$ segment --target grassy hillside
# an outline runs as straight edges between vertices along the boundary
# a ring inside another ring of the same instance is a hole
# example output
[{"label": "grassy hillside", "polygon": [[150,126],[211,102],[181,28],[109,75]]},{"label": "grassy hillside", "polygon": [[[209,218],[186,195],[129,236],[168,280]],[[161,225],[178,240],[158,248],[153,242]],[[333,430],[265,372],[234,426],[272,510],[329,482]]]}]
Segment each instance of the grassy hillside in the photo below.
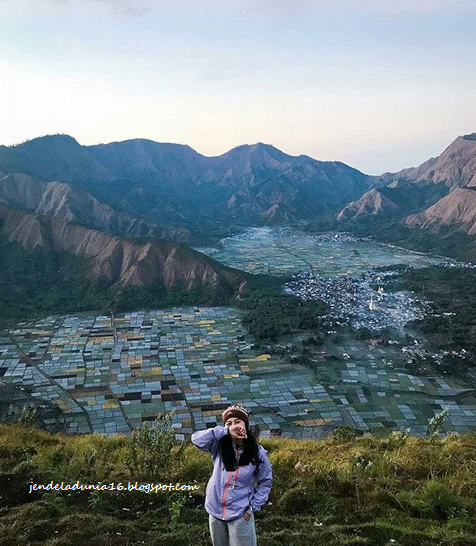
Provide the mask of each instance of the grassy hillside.
[{"label": "grassy hillside", "polygon": [[[206,482],[212,471],[210,456],[188,443],[174,443],[166,417],[154,425],[135,432],[132,437],[68,436],[56,435],[18,425],[0,425],[0,533],[2,546],[46,545],[55,546],[95,545],[204,546],[210,544],[207,515],[203,507]],[[274,482],[269,504],[255,515],[259,546],[292,545],[336,545],[474,546],[476,523],[476,433],[418,438],[399,433],[378,437],[365,435],[356,438],[350,429],[341,428],[331,437],[317,441],[301,441],[277,438],[262,439],[261,443],[268,450],[274,473]],[[88,484],[119,482],[199,484],[200,488],[194,492],[161,491],[149,494],[138,491],[36,491],[29,493],[30,483],[47,484],[56,482]]]}]

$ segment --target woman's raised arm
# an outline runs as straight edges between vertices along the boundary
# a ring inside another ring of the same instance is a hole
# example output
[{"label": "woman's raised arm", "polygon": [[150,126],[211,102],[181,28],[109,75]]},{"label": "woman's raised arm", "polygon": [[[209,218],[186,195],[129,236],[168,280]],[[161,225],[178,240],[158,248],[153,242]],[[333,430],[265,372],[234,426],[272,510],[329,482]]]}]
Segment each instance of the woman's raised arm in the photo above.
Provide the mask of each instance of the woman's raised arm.
[{"label": "woman's raised arm", "polygon": [[228,434],[228,428],[224,426],[218,425],[217,426],[203,430],[194,432],[191,437],[191,442],[197,447],[201,450],[209,452],[213,455],[216,455],[218,447],[219,440]]}]

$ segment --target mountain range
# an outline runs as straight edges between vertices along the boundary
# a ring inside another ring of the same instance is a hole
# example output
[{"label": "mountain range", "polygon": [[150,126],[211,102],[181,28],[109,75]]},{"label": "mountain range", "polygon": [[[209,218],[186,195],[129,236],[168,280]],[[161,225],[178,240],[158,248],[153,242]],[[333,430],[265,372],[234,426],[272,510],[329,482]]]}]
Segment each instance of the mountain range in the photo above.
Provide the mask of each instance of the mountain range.
[{"label": "mountain range", "polygon": [[56,181],[73,184],[93,195],[98,201],[161,225],[170,223],[177,226],[195,225],[203,221],[232,221],[245,224],[278,222],[311,219],[317,214],[338,210],[368,189],[368,176],[340,162],[321,162],[304,155],[290,156],[272,146],[261,143],[237,147],[220,156],[214,157],[203,156],[188,146],[138,139],[91,146],[82,146],[72,137],[65,135],[55,135],[35,139],[16,146],[0,147],[0,170],[6,174],[23,173],[49,181]]},{"label": "mountain range", "polygon": [[[454,233],[467,238],[461,258],[472,259],[476,254],[476,245],[471,242],[476,233],[476,133],[457,138],[440,156],[430,159],[418,167],[371,177],[338,161],[318,161],[305,155],[291,156],[268,144],[241,145],[217,157],[205,157],[188,146],[137,139],[83,147],[69,135],[54,135],[37,138],[15,146],[0,146],[0,246],[7,257],[22,256],[20,270],[28,262],[25,253],[34,252],[53,271],[60,255],[80,257],[86,265],[82,270],[83,279],[104,279],[116,292],[131,287],[159,286],[165,290],[197,291],[208,294],[208,301],[218,302],[243,292],[247,285],[246,274],[226,267],[183,244],[191,244],[216,227],[311,222],[319,218],[335,218],[340,227],[368,226],[370,232],[382,222],[416,233],[427,233],[451,241]],[[20,288],[11,272],[3,278],[3,284],[14,291]],[[22,249],[14,252],[12,244]]]},{"label": "mountain range", "polygon": [[246,286],[246,274],[224,266],[218,262],[186,246],[159,239],[152,239],[148,242],[140,243],[117,237],[54,217],[26,213],[0,204],[1,235],[27,250],[40,248],[46,252],[65,252],[90,258],[90,266],[87,274],[93,277],[100,277],[123,286],[136,285],[143,286],[159,283],[166,288],[173,288],[180,285],[189,290],[205,286],[211,288],[214,294],[219,298],[224,289],[232,293]]},{"label": "mountain range", "polygon": [[[0,146],[0,243],[3,259],[3,291],[10,291],[10,303],[35,280],[23,273],[28,266],[28,253],[34,253],[36,267],[45,268],[44,282],[54,278],[56,283],[67,275],[72,283],[79,286],[94,279],[105,281],[109,290],[116,294],[134,287],[159,287],[165,299],[168,292],[180,290],[199,295],[200,302],[219,303],[241,294],[247,287],[246,274],[231,269],[181,244],[203,241],[218,225],[268,223],[276,223],[312,218],[316,213],[335,212],[350,200],[358,197],[368,188],[366,175],[339,162],[319,162],[307,156],[290,156],[269,145],[261,144],[239,146],[220,156],[207,158],[188,146],[138,139],[84,147],[69,135],[51,135],[34,139],[15,146]],[[71,273],[73,266],[63,267],[73,257],[81,258],[81,276]],[[16,262],[6,273],[5,263]],[[17,245],[22,249],[14,251],[12,245]]]}]

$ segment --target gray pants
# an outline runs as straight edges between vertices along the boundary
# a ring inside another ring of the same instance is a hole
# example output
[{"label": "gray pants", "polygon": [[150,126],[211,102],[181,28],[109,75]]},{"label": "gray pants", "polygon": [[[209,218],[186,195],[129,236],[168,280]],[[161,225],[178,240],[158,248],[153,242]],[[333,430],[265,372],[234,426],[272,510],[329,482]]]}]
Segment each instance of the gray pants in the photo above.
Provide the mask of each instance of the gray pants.
[{"label": "gray pants", "polygon": [[248,521],[242,517],[229,521],[224,521],[216,518],[209,514],[209,525],[213,546],[257,546],[254,513]]}]

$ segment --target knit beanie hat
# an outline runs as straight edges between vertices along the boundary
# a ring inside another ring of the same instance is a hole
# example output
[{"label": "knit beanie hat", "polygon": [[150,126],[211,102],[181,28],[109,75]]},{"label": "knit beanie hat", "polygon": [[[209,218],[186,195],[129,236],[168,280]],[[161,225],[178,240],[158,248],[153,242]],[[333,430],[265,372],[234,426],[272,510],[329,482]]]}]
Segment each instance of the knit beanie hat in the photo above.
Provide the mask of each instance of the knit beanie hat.
[{"label": "knit beanie hat", "polygon": [[248,419],[249,414],[248,410],[242,405],[235,404],[228,407],[222,414],[223,422],[225,423],[229,417],[234,417],[238,418],[242,420],[247,424],[249,423],[249,417]]}]

